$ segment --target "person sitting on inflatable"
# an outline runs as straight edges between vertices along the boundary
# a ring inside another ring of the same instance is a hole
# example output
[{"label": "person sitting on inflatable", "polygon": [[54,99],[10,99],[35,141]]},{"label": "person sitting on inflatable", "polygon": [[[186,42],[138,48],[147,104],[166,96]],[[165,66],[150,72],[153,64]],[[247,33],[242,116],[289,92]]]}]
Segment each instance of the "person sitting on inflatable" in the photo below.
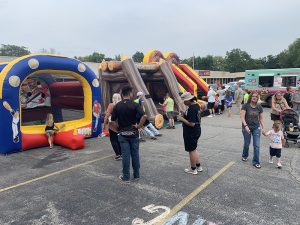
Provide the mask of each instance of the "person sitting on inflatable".
[{"label": "person sitting on inflatable", "polygon": [[46,119],[46,123],[45,132],[48,138],[49,146],[51,150],[53,147],[53,142],[55,131],[56,133],[59,129],[55,124],[53,119],[53,115],[52,113],[48,113]]}]

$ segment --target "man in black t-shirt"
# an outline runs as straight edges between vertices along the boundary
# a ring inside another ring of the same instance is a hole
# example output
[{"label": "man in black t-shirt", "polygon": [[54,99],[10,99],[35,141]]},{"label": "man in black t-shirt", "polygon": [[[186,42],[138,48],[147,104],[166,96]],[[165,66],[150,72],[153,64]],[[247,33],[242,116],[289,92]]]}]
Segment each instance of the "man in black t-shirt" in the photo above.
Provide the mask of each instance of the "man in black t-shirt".
[{"label": "man in black t-shirt", "polygon": [[[121,147],[122,155],[123,175],[119,176],[120,179],[125,182],[129,182],[130,176],[130,157],[132,157],[132,163],[134,180],[140,178],[139,168],[140,170],[139,147],[138,130],[142,127],[147,117],[144,112],[141,106],[133,101],[133,95],[131,87],[124,87],[122,90],[122,94],[123,100],[117,103],[114,108],[111,117],[111,121],[118,124],[118,139]],[[141,115],[140,119],[138,119],[137,115]]]}]

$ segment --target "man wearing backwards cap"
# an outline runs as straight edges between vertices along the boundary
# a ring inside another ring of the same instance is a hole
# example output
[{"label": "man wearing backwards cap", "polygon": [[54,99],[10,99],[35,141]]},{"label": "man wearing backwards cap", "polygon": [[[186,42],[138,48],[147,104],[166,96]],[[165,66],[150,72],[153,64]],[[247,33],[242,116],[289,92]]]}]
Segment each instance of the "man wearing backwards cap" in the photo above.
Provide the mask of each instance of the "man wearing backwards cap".
[{"label": "man wearing backwards cap", "polygon": [[183,114],[182,116],[178,116],[178,120],[182,122],[184,143],[185,151],[189,152],[190,159],[190,163],[191,167],[184,170],[185,172],[190,174],[197,175],[198,172],[202,172],[203,170],[200,164],[199,155],[197,148],[198,140],[201,135],[201,116],[200,107],[198,103],[196,102],[196,98],[188,92],[186,92],[181,95],[181,99],[188,108]]}]

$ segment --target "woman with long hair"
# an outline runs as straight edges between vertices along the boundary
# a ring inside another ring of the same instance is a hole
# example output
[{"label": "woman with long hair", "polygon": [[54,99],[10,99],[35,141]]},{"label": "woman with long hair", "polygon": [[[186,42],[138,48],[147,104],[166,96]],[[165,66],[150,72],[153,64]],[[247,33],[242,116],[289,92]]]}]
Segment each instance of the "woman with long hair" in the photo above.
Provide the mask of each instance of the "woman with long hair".
[{"label": "woman with long hair", "polygon": [[190,168],[184,169],[185,172],[190,174],[197,175],[198,172],[202,172],[203,170],[200,164],[199,155],[197,148],[198,140],[201,135],[201,116],[200,107],[196,100],[197,100],[190,92],[186,92],[181,95],[181,99],[188,108],[181,116],[178,116],[178,120],[182,122],[183,130],[183,137],[184,141],[185,151],[189,152],[190,162]]},{"label": "woman with long hair", "polygon": [[258,103],[258,97],[259,97],[257,92],[252,92],[249,96],[247,103],[243,105],[241,111],[242,131],[244,139],[244,143],[242,157],[242,161],[247,161],[249,154],[249,147],[251,140],[251,135],[253,138],[253,143],[254,151],[252,163],[253,166],[259,169],[261,167],[259,159],[260,149],[260,140],[261,132],[264,128],[263,117],[263,110],[262,106]]},{"label": "woman with long hair", "polygon": [[112,103],[109,104],[106,111],[104,121],[104,127],[107,123],[108,124],[110,137],[110,141],[114,151],[116,155],[115,158],[115,160],[121,160],[121,150],[117,135],[118,131],[117,127],[112,123],[111,122],[111,115],[113,111],[113,109],[116,104],[122,100],[121,95],[117,93],[114,93],[112,99]]},{"label": "woman with long hair", "polygon": [[271,120],[276,121],[276,120],[280,120],[280,113],[285,109],[289,108],[288,104],[286,100],[283,96],[281,92],[277,91],[272,97],[272,103],[271,116]]}]

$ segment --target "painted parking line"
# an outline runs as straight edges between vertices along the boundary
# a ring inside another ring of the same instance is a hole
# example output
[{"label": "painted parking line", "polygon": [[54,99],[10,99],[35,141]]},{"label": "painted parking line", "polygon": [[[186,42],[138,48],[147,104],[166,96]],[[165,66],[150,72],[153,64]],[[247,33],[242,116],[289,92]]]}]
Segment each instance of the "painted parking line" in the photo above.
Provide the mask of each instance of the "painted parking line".
[{"label": "painted parking line", "polygon": [[88,161],[87,161],[83,163],[77,164],[71,167],[54,172],[46,175],[29,180],[21,183],[4,188],[0,189],[0,193],[17,188],[25,185],[33,183],[40,180],[46,179],[53,176],[58,175],[86,165],[91,164],[98,161],[104,160],[104,159],[112,157],[114,155],[110,155],[103,157]]},{"label": "painted parking line", "polygon": [[201,192],[205,189],[228,169],[236,163],[233,161],[232,161],[230,162],[222,168],[219,171],[209,178],[201,185],[197,188],[185,198],[181,201],[173,208],[172,208],[170,212],[157,223],[155,224],[157,225],[161,225],[165,224],[165,222],[172,217],[186,205],[195,197]]}]

